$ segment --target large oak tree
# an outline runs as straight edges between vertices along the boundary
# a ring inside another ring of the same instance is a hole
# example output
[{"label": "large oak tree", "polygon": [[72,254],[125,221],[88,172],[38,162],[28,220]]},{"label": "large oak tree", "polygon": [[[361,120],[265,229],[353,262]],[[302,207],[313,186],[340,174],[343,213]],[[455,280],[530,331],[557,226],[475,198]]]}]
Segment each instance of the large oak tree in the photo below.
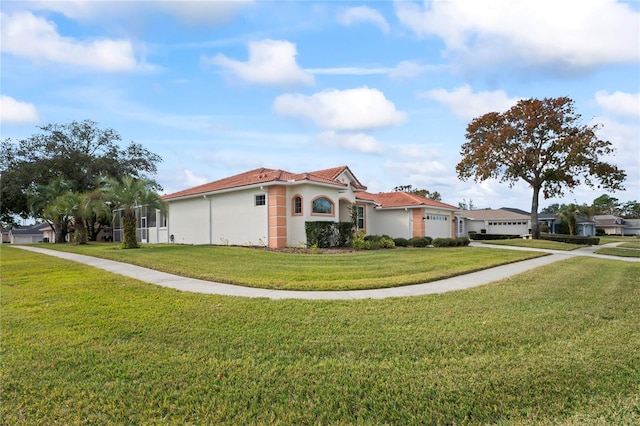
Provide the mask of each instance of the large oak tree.
[{"label": "large oak tree", "polygon": [[[1,188],[0,220],[7,223],[15,216],[27,217],[31,212],[29,207],[27,194],[39,186],[48,185],[55,179],[63,179],[70,184],[70,192],[79,193],[90,192],[96,188],[97,177],[107,177],[118,178],[125,175],[148,180],[157,172],[157,164],[162,161],[160,157],[134,142],[122,147],[120,134],[112,129],[101,129],[95,121],[85,120],[62,124],[48,124],[38,128],[39,132],[27,138],[16,142],[9,139],[3,140],[0,152],[1,163],[0,168],[2,183]],[[94,223],[101,223],[100,217],[92,213],[87,219],[87,228],[90,239],[94,239],[100,226],[94,227]],[[159,185],[152,180],[156,189],[160,189]]]},{"label": "large oak tree", "polygon": [[490,112],[472,120],[466,130],[466,141],[461,148],[462,159],[456,166],[458,177],[464,180],[471,178],[480,181],[494,178],[513,186],[517,181],[524,180],[532,189],[531,219],[533,238],[539,238],[538,216],[539,198],[541,192],[545,198],[561,196],[582,184],[621,191],[626,172],[602,160],[614,152],[612,144],[597,137],[596,133],[600,125],[585,125],[580,122],[581,116],[575,112],[573,100],[564,96],[560,98],[530,99],[522,100],[504,113]]}]

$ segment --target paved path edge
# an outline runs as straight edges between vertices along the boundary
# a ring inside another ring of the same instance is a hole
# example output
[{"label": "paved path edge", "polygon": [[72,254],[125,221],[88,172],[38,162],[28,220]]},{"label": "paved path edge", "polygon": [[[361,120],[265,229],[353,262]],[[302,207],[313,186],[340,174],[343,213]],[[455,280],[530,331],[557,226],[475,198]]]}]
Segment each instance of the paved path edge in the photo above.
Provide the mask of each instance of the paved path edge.
[{"label": "paved path edge", "polygon": [[[627,261],[640,261],[640,258],[621,258],[592,254],[595,249],[585,248],[567,252],[563,251],[524,249],[530,251],[542,251],[549,255],[532,259],[524,260],[441,280],[418,284],[386,288],[362,290],[328,291],[300,291],[265,289],[227,284],[184,277],[125,263],[90,256],[23,245],[16,245],[17,248],[81,263],[148,283],[187,292],[255,298],[285,299],[330,300],[380,299],[394,297],[407,297],[440,293],[471,288],[507,278],[517,274],[575,256],[585,256]],[[474,247],[500,248],[523,250],[523,248],[473,243]]]}]

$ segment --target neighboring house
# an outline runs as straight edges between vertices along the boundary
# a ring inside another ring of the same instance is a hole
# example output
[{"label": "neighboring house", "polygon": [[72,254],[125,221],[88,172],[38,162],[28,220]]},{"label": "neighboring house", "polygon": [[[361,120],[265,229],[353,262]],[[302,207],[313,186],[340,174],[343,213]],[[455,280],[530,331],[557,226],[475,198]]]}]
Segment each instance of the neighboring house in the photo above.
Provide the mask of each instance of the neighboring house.
[{"label": "neighboring house", "polygon": [[[365,230],[366,234],[386,234],[392,237],[410,238],[414,236],[453,237],[456,207],[412,194],[401,192],[370,194],[347,166],[304,173],[293,173],[281,170],[261,168],[163,196],[168,205],[167,216],[143,208],[139,210],[138,235],[140,241],[154,243],[171,242],[185,244],[261,245],[278,248],[306,245],[305,223],[313,221],[352,222],[352,205],[357,209],[357,228]],[[117,219],[114,225],[114,240],[119,240],[121,232]]]},{"label": "neighboring house", "polygon": [[[538,222],[542,228],[542,232],[547,232],[553,234],[559,234],[564,233],[560,230],[560,226],[563,221],[557,217],[555,213],[539,213],[538,218]],[[576,235],[581,236],[596,236],[596,227],[599,227],[597,220],[583,217],[578,215],[576,218]],[[564,230],[567,229],[565,224]]]},{"label": "neighboring house", "polygon": [[576,216],[576,224],[577,228],[576,231],[576,235],[581,236],[595,236],[596,232],[597,222],[594,220],[580,216]]},{"label": "neighboring house", "polygon": [[470,232],[482,234],[521,235],[527,235],[531,233],[531,224],[530,215],[522,213],[516,209],[500,208],[502,209],[464,210],[456,212],[456,236],[468,236]]},{"label": "neighboring house", "polygon": [[597,227],[603,229],[606,235],[640,235],[640,219],[624,219],[614,215],[595,215],[594,219],[597,223]]},{"label": "neighboring house", "polygon": [[53,232],[50,225],[46,223],[25,227],[20,227],[9,230],[9,242],[13,244],[26,244],[40,242],[53,242]]},{"label": "neighboring house", "polygon": [[9,228],[2,228],[1,232],[2,236],[2,243],[9,243],[10,241],[10,236],[9,234],[11,229]]}]

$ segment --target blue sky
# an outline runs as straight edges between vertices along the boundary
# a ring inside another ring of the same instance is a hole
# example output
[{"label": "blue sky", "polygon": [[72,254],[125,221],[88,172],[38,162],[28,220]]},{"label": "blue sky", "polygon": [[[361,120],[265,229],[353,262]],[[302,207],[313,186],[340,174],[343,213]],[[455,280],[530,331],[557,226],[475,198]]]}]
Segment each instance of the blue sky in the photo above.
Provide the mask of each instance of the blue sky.
[{"label": "blue sky", "polygon": [[[609,194],[625,201],[640,199],[640,3],[609,0],[483,0],[455,0],[416,2],[332,2],[77,1],[1,1],[2,22],[0,108],[2,138],[18,140],[37,132],[37,125],[90,119],[118,131],[126,142],[133,140],[164,158],[156,178],[169,193],[259,167],[305,172],[347,164],[370,192],[385,192],[401,184],[440,192],[444,201],[454,205],[465,199],[479,208],[509,206],[529,210],[532,191],[523,183],[512,188],[494,181],[479,183],[457,180],[455,170],[467,123],[486,112],[506,110],[521,98],[571,97],[585,124],[602,123],[599,136],[613,143],[618,153],[608,160],[627,171],[626,191]],[[553,203],[590,203],[604,191],[581,186],[561,199],[541,200],[541,208]]]}]

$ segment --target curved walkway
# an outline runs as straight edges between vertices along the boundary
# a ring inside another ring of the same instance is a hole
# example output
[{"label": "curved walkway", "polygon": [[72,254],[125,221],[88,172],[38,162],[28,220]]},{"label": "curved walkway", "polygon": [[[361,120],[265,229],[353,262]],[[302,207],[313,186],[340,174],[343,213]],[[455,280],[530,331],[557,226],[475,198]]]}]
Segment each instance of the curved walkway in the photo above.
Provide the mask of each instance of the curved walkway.
[{"label": "curved walkway", "polygon": [[517,262],[442,280],[420,284],[378,289],[337,291],[300,291],[254,288],[214,282],[184,277],[120,262],[83,255],[29,246],[14,246],[22,249],[74,261],[149,283],[178,290],[198,293],[257,298],[284,299],[332,300],[377,299],[425,295],[465,289],[490,283],[533,269],[575,256],[587,256],[622,261],[639,262],[640,258],[624,258],[594,254],[593,251],[604,246],[616,246],[618,242],[602,246],[581,248],[573,251],[561,251],[502,246],[477,243],[472,243],[470,246],[548,252],[547,256]]}]

